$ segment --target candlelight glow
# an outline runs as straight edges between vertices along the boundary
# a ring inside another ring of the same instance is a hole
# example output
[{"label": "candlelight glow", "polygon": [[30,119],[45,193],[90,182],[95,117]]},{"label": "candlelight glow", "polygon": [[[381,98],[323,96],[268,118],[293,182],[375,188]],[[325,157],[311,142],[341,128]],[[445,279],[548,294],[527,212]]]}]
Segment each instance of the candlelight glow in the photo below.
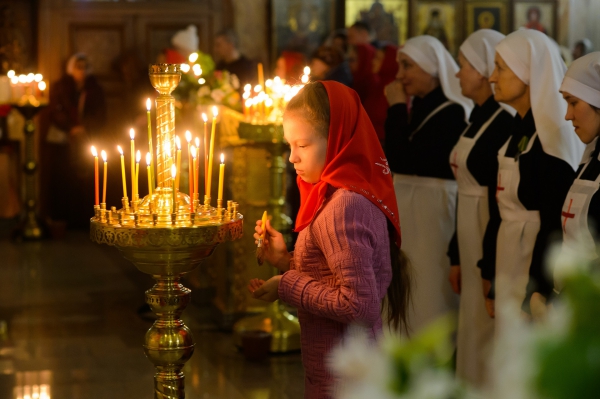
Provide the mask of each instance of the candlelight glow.
[{"label": "candlelight glow", "polygon": [[265,101],[265,105],[268,107],[274,106],[273,105],[273,100],[271,98],[267,98]]},{"label": "candlelight glow", "polygon": [[97,157],[98,155],[97,151],[95,147],[96,146],[91,146],[91,152],[94,157]]},{"label": "candlelight glow", "polygon": [[137,150],[136,157],[136,163],[139,163],[141,159],[141,154],[140,150]]},{"label": "candlelight glow", "polygon": [[165,149],[166,154],[170,157],[172,156],[171,153],[171,145],[169,141],[165,141],[164,147]]},{"label": "candlelight glow", "polygon": [[195,159],[197,155],[197,151],[195,146],[191,146],[190,151],[193,158],[194,159]]},{"label": "candlelight glow", "polygon": [[244,87],[244,92],[250,92],[252,88],[253,87],[249,84],[246,84]]},{"label": "candlelight glow", "polygon": [[212,111],[214,119],[215,118],[218,116],[218,108],[217,106],[213,106]]},{"label": "candlelight glow", "polygon": [[27,76],[22,74],[21,76],[20,74],[18,78],[19,82],[20,83],[26,83],[27,81]]},{"label": "candlelight glow", "polygon": [[308,83],[309,79],[308,75],[303,75],[301,78],[301,82],[304,84]]},{"label": "candlelight glow", "polygon": [[242,97],[243,97],[244,100],[246,100],[250,97],[251,93],[249,92],[244,92]]},{"label": "candlelight glow", "polygon": [[262,91],[262,87],[261,85],[257,85],[254,87],[254,91],[257,93],[261,92]]},{"label": "candlelight glow", "polygon": [[249,100],[248,98],[245,102],[245,106],[248,108],[250,108],[253,104],[253,100],[249,98]]},{"label": "candlelight glow", "polygon": [[197,136],[195,139],[196,148],[198,148],[199,150],[200,144],[200,140]]},{"label": "candlelight glow", "polygon": [[152,110],[151,109],[151,102],[150,98],[147,98],[146,103],[147,112],[148,111]]},{"label": "candlelight glow", "polygon": [[206,123],[208,119],[206,113],[202,113],[202,118],[205,123]]},{"label": "candlelight glow", "polygon": [[177,168],[175,164],[174,163],[171,167],[171,174],[173,179],[175,179],[177,175]]},{"label": "candlelight glow", "polygon": [[196,62],[199,57],[198,53],[191,53],[188,59],[189,61],[189,62],[193,63]]},{"label": "candlelight glow", "polygon": [[273,81],[271,79],[267,79],[269,80],[266,80],[265,85],[267,88],[271,88],[273,84]]},{"label": "candlelight glow", "polygon": [[200,78],[198,81],[199,84],[202,85],[206,83],[206,80],[204,78]]},{"label": "candlelight glow", "polygon": [[190,131],[188,129],[185,133],[185,137],[187,142],[190,143],[192,139],[192,136]]},{"label": "candlelight glow", "polygon": [[15,71],[13,70],[9,70],[7,74],[7,77],[11,79],[15,76]]},{"label": "candlelight glow", "polygon": [[130,132],[129,133],[131,140],[134,140],[135,136],[135,132],[133,128],[130,128]]},{"label": "candlelight glow", "polygon": [[121,147],[119,145],[117,146],[118,152],[122,155],[123,155],[123,151]]},{"label": "candlelight glow", "polygon": [[32,73],[30,73],[27,75],[27,79],[28,83],[30,83],[34,81],[35,77],[36,76]]},{"label": "candlelight glow", "polygon": [[101,152],[101,156],[104,162],[107,162],[107,154],[105,150],[102,150]]},{"label": "candlelight glow", "polygon": [[44,91],[47,87],[46,82],[42,81],[41,80],[38,84],[38,86],[39,90]]},{"label": "candlelight glow", "polygon": [[221,163],[224,163],[224,153],[221,153],[220,157]]},{"label": "candlelight glow", "polygon": [[304,69],[304,73],[305,75],[309,75],[311,71],[310,67],[309,66],[305,66]]},{"label": "candlelight glow", "polygon": [[196,76],[200,76],[202,74],[202,70],[199,64],[194,64],[192,68],[195,75]]},{"label": "candlelight glow", "polygon": [[175,142],[178,150],[181,150],[181,141],[179,136],[176,136],[175,138]]},{"label": "candlelight glow", "polygon": [[274,83],[277,85],[281,83],[281,78],[278,76],[277,75],[274,79]]},{"label": "candlelight glow", "polygon": [[181,64],[180,67],[182,72],[186,73],[189,72],[190,68],[190,65],[188,64]]},{"label": "candlelight glow", "polygon": [[34,75],[34,81],[36,82],[40,82],[44,79],[43,78],[42,74],[38,74],[40,73]]},{"label": "candlelight glow", "polygon": [[19,83],[19,78],[16,76],[12,76],[10,79],[12,84],[15,85]]},{"label": "candlelight glow", "polygon": [[150,166],[152,157],[150,156],[152,155],[148,152],[146,155],[146,162],[148,166]]}]

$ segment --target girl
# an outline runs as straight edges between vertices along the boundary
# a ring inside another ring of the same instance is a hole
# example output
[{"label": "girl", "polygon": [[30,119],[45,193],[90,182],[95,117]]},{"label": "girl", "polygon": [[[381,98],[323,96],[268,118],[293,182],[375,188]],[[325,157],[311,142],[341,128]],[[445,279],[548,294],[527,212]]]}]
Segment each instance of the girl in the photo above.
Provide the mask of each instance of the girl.
[{"label": "girl", "polygon": [[[403,216],[404,249],[414,268],[415,288],[409,313],[409,325],[413,331],[417,331],[447,312],[456,310],[458,298],[452,291],[446,277],[450,266],[459,264],[457,245],[452,246],[449,259],[448,248],[455,231],[455,223],[457,186],[448,160],[451,151],[466,126],[465,117],[471,110],[471,101],[461,94],[459,82],[455,75],[458,71],[457,65],[440,41],[430,36],[419,36],[408,40],[398,54],[400,64],[396,81],[386,87],[386,93],[390,106],[385,126],[385,152],[394,176],[394,182],[399,210]],[[407,96],[414,97],[410,117],[407,111]]]},{"label": "girl", "polygon": [[[552,285],[545,279],[542,263],[552,233],[561,231],[561,209],[583,152],[583,147],[574,134],[572,128],[563,118],[566,112],[566,105],[557,93],[566,69],[555,43],[541,32],[530,30],[520,30],[510,34],[496,46],[495,69],[489,81],[495,84],[495,99],[511,106],[517,111],[511,137],[500,150],[497,195],[501,221],[498,233],[495,270],[482,270],[482,275],[496,275],[495,298],[501,307],[496,324],[496,332],[501,331],[506,325],[507,318],[519,317],[522,304],[525,311],[529,311],[529,300],[534,288],[545,296],[552,292]],[[482,267],[492,269],[494,262],[487,262]],[[492,231],[488,228],[486,235]]]},{"label": "girl", "polygon": [[492,89],[488,79],[494,68],[495,47],[505,36],[495,30],[481,29],[470,35],[460,48],[459,59],[460,70],[456,75],[459,79],[463,95],[473,100],[476,105],[469,118],[470,123],[451,152],[450,161],[458,186],[457,223],[457,234],[461,265],[451,267],[450,279],[454,292],[460,295],[459,318],[457,341],[457,376],[475,386],[482,387],[486,374],[486,361],[493,335],[493,321],[486,312],[484,299],[481,294],[482,281],[480,271],[477,266],[482,256],[483,239],[490,213],[497,216],[492,220],[498,220],[498,206],[495,198],[498,168],[497,152],[509,137],[509,131],[506,127],[513,117],[494,100]]},{"label": "girl", "polygon": [[[400,233],[398,216],[390,171],[372,126],[356,92],[336,82],[326,81],[308,84],[290,101],[284,114],[284,135],[291,147],[290,160],[299,175],[297,181],[301,194],[301,206],[296,222],[296,229],[300,233],[293,253],[288,253],[281,234],[266,223],[265,259],[284,273],[267,281],[252,280],[248,288],[255,298],[271,301],[279,299],[297,308],[301,325],[301,344],[305,375],[305,397],[311,399],[332,397],[333,379],[325,363],[326,354],[340,341],[349,323],[359,324],[374,338],[382,329],[382,301],[387,292],[388,321],[396,325],[405,323],[405,310],[408,299],[408,281],[406,268],[399,258]],[[257,221],[255,239],[263,232],[262,221]]]}]

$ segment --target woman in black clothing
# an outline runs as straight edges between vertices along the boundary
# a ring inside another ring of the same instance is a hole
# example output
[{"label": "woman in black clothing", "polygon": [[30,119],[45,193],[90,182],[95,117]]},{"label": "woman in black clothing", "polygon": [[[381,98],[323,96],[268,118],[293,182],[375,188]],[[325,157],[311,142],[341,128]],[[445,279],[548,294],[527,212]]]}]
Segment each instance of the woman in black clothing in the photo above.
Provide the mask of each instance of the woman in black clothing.
[{"label": "woman in black clothing", "polygon": [[[546,297],[552,290],[552,284],[548,282],[543,270],[543,259],[552,234],[561,232],[560,212],[567,192],[575,176],[575,171],[583,153],[583,147],[574,134],[571,126],[563,118],[567,106],[559,96],[558,90],[566,69],[555,44],[545,35],[540,32],[529,30],[519,30],[508,36],[496,46],[496,67],[490,79],[495,85],[495,99],[514,107],[518,114],[511,129],[511,138],[499,151],[499,169],[496,195],[500,212],[501,222],[498,232],[495,263],[491,258],[495,248],[485,247],[481,273],[484,278],[495,275],[495,301],[500,307],[496,313],[496,330],[501,332],[508,327],[510,319],[521,315],[521,308],[529,312],[529,299],[535,288]],[[489,224],[486,234],[492,233]]]},{"label": "woman in black clothing", "polygon": [[[386,87],[386,95],[390,106],[385,124],[385,154],[391,170],[395,173],[394,182],[403,231],[403,249],[411,261],[414,272],[413,306],[409,310],[408,323],[412,332],[417,332],[439,316],[456,309],[458,299],[447,282],[447,271],[451,264],[459,264],[457,245],[448,255],[448,248],[455,231],[456,201],[457,186],[448,160],[452,149],[466,126],[465,119],[470,112],[472,103],[461,94],[459,82],[455,75],[459,68],[440,41],[430,36],[419,36],[408,40],[399,53],[399,67],[397,80]],[[406,102],[409,96],[413,97],[411,113],[407,112]]]}]

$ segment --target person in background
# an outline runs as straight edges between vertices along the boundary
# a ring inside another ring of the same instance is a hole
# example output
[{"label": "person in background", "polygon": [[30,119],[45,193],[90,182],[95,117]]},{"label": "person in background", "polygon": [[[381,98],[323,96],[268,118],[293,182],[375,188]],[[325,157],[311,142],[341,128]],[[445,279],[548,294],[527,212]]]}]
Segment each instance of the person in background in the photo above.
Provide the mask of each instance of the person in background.
[{"label": "person in background", "polygon": [[385,136],[385,123],[387,116],[388,103],[384,91],[385,87],[395,79],[398,69],[397,55],[398,51],[398,47],[392,44],[388,43],[377,49],[374,57],[372,61],[372,72],[375,76],[375,81],[370,98],[364,106],[372,122],[382,146]]},{"label": "person in background", "polygon": [[351,87],[353,82],[352,73],[348,61],[344,59],[344,55],[336,48],[329,46],[321,46],[313,53],[310,64],[312,80],[331,80],[336,81],[345,85]]},{"label": "person in background", "polygon": [[353,78],[353,83],[352,87],[358,94],[364,106],[373,96],[373,90],[376,83],[376,76],[373,70],[373,59],[375,58],[376,48],[369,44],[358,44],[350,46],[349,59],[348,59]]},{"label": "person in background", "polygon": [[348,29],[347,34],[347,44],[351,46],[361,45],[368,44],[372,44],[374,40],[374,34],[369,24],[363,21],[357,21]]},{"label": "person in background", "polygon": [[107,120],[107,110],[104,92],[94,76],[86,54],[79,53],[72,56],[68,61],[65,75],[59,80],[51,85],[49,105],[40,117],[41,145],[42,160],[41,165],[42,191],[46,195],[43,199],[46,216],[54,221],[66,221],[69,227],[89,227],[89,218],[92,214],[91,205],[93,201],[93,182],[90,147],[92,144],[101,145]]},{"label": "person in background", "polygon": [[240,82],[240,88],[247,84],[255,84],[258,82],[257,69],[257,63],[249,59],[242,54],[239,49],[239,40],[235,32],[231,29],[224,29],[216,34],[214,41],[214,51],[217,70],[225,70],[237,76]]},{"label": "person in background", "polygon": [[287,83],[294,84],[299,83],[302,75],[303,75],[303,70],[306,65],[306,60],[303,53],[291,51],[283,51],[277,60],[274,75],[286,80]]},{"label": "person in background", "polygon": [[573,60],[575,60],[593,51],[593,45],[592,43],[589,39],[585,38],[576,43],[573,50],[572,57],[573,55]]},{"label": "person in background", "polygon": [[348,35],[345,29],[341,29],[334,32],[332,37],[331,38],[331,46],[339,50],[342,54],[346,54],[348,51]]}]

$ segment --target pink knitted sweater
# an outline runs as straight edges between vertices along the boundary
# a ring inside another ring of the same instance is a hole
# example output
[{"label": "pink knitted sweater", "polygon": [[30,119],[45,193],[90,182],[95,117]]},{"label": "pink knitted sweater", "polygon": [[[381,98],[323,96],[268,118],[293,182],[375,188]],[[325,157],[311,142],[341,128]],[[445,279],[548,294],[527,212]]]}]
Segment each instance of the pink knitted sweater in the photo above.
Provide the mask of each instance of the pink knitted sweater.
[{"label": "pink knitted sweater", "polygon": [[301,337],[302,355],[305,372],[305,398],[316,399],[330,398],[333,394],[334,381],[327,365],[327,355],[340,340],[349,324],[363,325],[374,339],[382,327],[381,304],[391,280],[392,275],[389,248],[389,241],[386,218],[382,211],[361,195],[342,189],[336,189],[330,186],[327,193],[327,199],[310,225],[300,232],[288,271],[283,274],[279,287],[280,300],[297,307],[301,326]]}]

